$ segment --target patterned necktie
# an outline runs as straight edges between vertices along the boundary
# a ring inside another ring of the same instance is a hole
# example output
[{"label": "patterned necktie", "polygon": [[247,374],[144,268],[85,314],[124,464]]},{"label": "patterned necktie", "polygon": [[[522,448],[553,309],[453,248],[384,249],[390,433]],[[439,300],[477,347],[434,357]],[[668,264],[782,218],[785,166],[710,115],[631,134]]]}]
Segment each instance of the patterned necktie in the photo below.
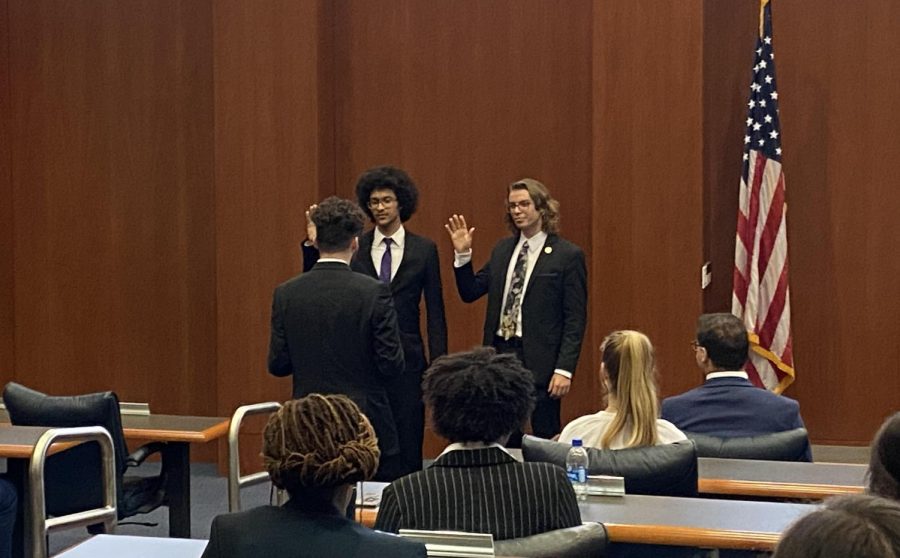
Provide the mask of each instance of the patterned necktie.
[{"label": "patterned necktie", "polygon": [[505,340],[507,340],[516,335],[518,315],[521,304],[522,294],[525,284],[525,279],[528,257],[528,244],[526,240],[523,244],[518,256],[513,272],[508,293],[501,317],[501,332]]},{"label": "patterned necktie", "polygon": [[391,280],[392,258],[391,247],[393,240],[386,236],[383,240],[385,247],[385,251],[380,264],[379,280],[386,284],[390,284]]}]

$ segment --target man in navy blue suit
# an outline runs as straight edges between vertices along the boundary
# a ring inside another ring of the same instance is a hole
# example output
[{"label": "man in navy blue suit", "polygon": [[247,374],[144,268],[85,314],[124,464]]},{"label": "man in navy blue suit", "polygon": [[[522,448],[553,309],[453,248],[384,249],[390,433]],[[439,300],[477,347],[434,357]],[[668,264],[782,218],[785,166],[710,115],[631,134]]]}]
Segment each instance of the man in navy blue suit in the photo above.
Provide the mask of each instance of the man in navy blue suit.
[{"label": "man in navy blue suit", "polygon": [[[725,438],[754,436],[805,427],[799,412],[799,404],[794,400],[757,387],[750,382],[747,374],[742,369],[748,358],[749,344],[746,329],[740,319],[729,313],[703,314],[698,321],[696,339],[693,343],[696,363],[705,375],[706,380],[704,384],[683,394],[665,399],[662,404],[662,418],[671,422],[683,431]],[[811,461],[811,450],[807,447],[806,460]]]}]

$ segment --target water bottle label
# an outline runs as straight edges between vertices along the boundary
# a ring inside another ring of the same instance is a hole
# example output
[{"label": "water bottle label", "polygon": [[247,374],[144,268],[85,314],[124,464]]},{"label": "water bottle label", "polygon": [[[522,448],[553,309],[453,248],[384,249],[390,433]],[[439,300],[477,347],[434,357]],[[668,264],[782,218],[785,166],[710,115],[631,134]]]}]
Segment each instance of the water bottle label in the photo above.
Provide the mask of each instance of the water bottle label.
[{"label": "water bottle label", "polygon": [[586,482],[586,470],[582,467],[575,469],[570,469],[567,473],[569,478],[571,482],[576,483],[582,483]]}]

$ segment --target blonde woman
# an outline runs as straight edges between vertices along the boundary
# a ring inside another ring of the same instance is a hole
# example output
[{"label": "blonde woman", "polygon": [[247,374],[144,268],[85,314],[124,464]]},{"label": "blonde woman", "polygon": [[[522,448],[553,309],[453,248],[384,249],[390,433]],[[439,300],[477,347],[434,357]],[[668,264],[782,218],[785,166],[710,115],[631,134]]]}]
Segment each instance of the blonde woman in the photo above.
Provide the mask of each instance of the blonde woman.
[{"label": "blonde woman", "polygon": [[561,442],[570,443],[574,439],[581,438],[584,445],[604,449],[618,449],[665,444],[687,439],[685,435],[671,423],[659,418],[659,407],[655,377],[656,373],[653,348],[647,336],[637,331],[624,330],[613,332],[605,338],[600,348],[602,355],[600,374],[608,394],[607,408],[595,414],[581,417],[568,424],[563,430],[559,438]]}]

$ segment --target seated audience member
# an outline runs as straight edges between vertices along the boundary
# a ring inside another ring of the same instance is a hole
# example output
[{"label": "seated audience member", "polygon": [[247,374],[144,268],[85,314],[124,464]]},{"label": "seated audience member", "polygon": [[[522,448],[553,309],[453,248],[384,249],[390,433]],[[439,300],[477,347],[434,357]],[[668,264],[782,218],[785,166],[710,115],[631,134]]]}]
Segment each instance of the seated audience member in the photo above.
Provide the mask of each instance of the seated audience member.
[{"label": "seated audience member", "polygon": [[344,515],[352,495],[354,483],[372,478],[378,466],[380,454],[372,425],[347,396],[311,394],[303,398],[289,401],[269,419],[264,431],[263,454],[265,467],[274,485],[287,491],[290,499],[283,507],[264,506],[242,512],[218,516],[213,521],[208,545],[202,558],[238,558],[347,556],[352,557],[384,556],[426,557],[425,545],[367,529]]},{"label": "seated audience member", "polygon": [[867,495],[854,495],[828,499],[823,508],[801,518],[784,533],[775,551],[774,558],[900,558],[900,503],[886,499]]},{"label": "seated audience member", "polygon": [[[725,438],[754,436],[785,431],[804,427],[797,401],[754,386],[742,369],[748,359],[749,343],[745,326],[737,316],[727,313],[703,314],[698,321],[696,339],[693,343],[696,363],[705,376],[705,383],[683,394],[667,398],[662,403],[662,418],[671,422],[683,431]],[[806,461],[812,461],[811,449],[807,448]]]},{"label": "seated audience member", "polygon": [[561,442],[570,443],[574,439],[582,439],[584,445],[605,449],[618,449],[666,444],[686,439],[685,435],[669,422],[658,418],[659,410],[653,347],[645,334],[635,331],[625,330],[611,333],[600,346],[602,356],[600,368],[601,379],[607,391],[607,408],[598,413],[581,417],[566,425],[559,438]]},{"label": "seated audience member", "polygon": [[868,482],[868,492],[875,495],[894,500],[900,501],[900,413],[896,413],[885,421],[876,435],[872,445],[869,469],[867,474]]},{"label": "seated audience member", "polygon": [[12,554],[12,545],[13,531],[16,517],[17,503],[17,496],[16,491],[13,485],[4,479],[0,478],[0,558],[9,558]]},{"label": "seated audience member", "polygon": [[545,463],[521,463],[508,454],[503,446],[512,432],[522,427],[533,409],[535,398],[533,376],[513,354],[497,354],[494,349],[485,347],[436,359],[423,378],[423,391],[426,404],[431,411],[433,428],[451,443],[430,467],[396,480],[384,490],[375,526],[379,530],[396,532],[400,529],[449,530],[492,534],[495,540],[525,537],[547,531],[580,525],[581,519],[573,489],[563,468]]}]

